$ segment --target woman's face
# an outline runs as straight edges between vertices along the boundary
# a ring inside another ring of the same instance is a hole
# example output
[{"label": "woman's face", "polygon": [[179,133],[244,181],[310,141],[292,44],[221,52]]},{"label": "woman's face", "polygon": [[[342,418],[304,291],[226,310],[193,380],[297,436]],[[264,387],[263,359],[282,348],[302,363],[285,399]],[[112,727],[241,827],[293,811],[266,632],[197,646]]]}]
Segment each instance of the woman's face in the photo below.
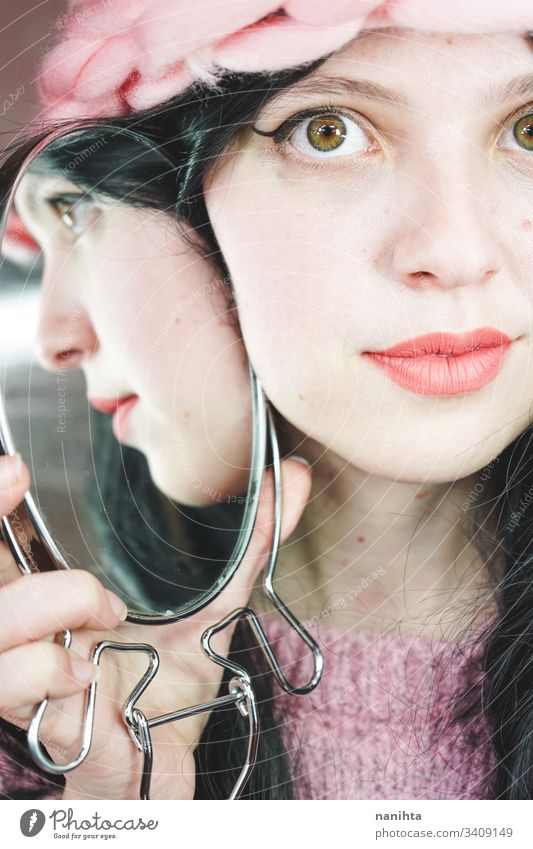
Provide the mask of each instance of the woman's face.
[{"label": "woman's face", "polygon": [[[275,96],[240,134],[204,184],[208,210],[235,287],[241,325],[249,356],[272,402],[295,427],[369,473],[406,481],[452,481],[481,468],[527,427],[533,395],[533,359],[531,351],[533,299],[533,52],[526,39],[514,34],[448,35],[392,29],[366,32],[305,79]],[[411,344],[402,356],[373,358],[367,352],[381,352],[413,338],[442,332],[464,335],[471,348],[490,345],[482,351],[452,355],[431,339],[429,349],[415,350]],[[500,332],[493,335],[471,333],[484,327]],[[531,76],[513,84],[509,93],[503,91],[516,77]],[[252,131],[277,132],[278,140]]]},{"label": "woman's face", "polygon": [[45,260],[37,344],[39,360],[45,368],[60,373],[82,367],[86,379],[88,400],[99,410],[113,414],[113,430],[118,440],[145,453],[154,482],[170,497],[187,504],[203,504],[245,491],[247,485],[251,434],[251,411],[247,361],[242,343],[232,323],[227,285],[180,239],[175,222],[164,214],[102,199],[85,198],[78,187],[63,177],[26,173],[16,196],[17,213],[43,250]]}]

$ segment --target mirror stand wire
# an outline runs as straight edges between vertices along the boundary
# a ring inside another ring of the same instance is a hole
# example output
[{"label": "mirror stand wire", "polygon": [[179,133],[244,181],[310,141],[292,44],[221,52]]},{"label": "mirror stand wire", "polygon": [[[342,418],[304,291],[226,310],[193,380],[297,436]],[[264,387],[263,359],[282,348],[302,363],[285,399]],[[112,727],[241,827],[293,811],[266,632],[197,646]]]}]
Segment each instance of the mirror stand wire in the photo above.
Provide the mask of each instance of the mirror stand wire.
[{"label": "mirror stand wire", "polygon": [[[314,664],[313,674],[305,685],[295,686],[290,683],[282,671],[269,643],[268,638],[255,611],[246,607],[236,609],[217,623],[205,630],[202,636],[202,650],[213,662],[232,672],[234,676],[229,683],[229,693],[212,700],[148,719],[134,706],[157,672],[160,661],[155,647],[145,643],[131,644],[106,641],[99,642],[93,650],[91,659],[97,665],[104,650],[146,652],[150,657],[150,665],[142,679],[130,694],[122,709],[123,720],[135,745],[145,755],[140,790],[140,799],[149,800],[153,755],[150,728],[233,704],[248,721],[248,741],[244,764],[229,797],[232,801],[239,798],[251,774],[256,760],[260,727],[256,701],[250,677],[243,667],[216,653],[211,646],[211,638],[238,619],[247,619],[277,682],[284,691],[296,695],[308,694],[319,683],[323,669],[323,659],[319,646],[302,624],[285,605],[275,590],[273,583],[280,542],[282,512],[281,463],[273,416],[268,407],[268,432],[271,445],[274,480],[274,520],[271,549],[263,583],[264,590],[284,617],[312,651]],[[89,688],[81,751],[75,759],[66,765],[55,764],[44,752],[38,738],[39,726],[47,704],[44,699],[28,727],[28,745],[35,762],[46,771],[60,774],[76,768],[86,757],[91,745],[97,682],[93,682]],[[69,647],[71,639],[70,631],[64,631],[64,646]]]}]

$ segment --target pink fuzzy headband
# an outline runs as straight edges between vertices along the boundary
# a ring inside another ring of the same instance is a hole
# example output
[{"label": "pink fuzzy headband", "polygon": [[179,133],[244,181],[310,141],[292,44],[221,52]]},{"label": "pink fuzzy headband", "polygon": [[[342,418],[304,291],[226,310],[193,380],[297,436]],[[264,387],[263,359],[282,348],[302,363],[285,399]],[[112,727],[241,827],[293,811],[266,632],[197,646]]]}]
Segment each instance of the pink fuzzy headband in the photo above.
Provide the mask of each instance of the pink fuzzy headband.
[{"label": "pink fuzzy headband", "polygon": [[41,71],[40,88],[46,115],[51,120],[125,114],[157,104],[181,92],[196,80],[214,83],[223,70],[250,72],[274,71],[312,61],[345,45],[363,29],[391,26],[449,32],[533,31],[533,0],[320,0],[289,0],[281,3],[270,0],[102,0],[70,0],[70,13],[58,22],[63,39],[45,58]]}]

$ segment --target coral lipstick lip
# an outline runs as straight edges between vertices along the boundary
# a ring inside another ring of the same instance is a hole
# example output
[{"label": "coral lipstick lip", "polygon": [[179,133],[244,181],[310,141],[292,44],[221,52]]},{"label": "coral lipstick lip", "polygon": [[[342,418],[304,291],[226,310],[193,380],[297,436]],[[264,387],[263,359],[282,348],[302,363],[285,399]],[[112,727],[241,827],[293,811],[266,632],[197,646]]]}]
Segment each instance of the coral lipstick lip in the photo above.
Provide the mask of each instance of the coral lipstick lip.
[{"label": "coral lipstick lip", "polygon": [[459,334],[440,332],[419,336],[378,352],[366,351],[361,355],[377,364],[396,383],[414,393],[423,395],[446,396],[461,394],[479,389],[495,378],[502,367],[505,355],[514,340],[502,331],[492,327],[483,327],[472,331]]}]

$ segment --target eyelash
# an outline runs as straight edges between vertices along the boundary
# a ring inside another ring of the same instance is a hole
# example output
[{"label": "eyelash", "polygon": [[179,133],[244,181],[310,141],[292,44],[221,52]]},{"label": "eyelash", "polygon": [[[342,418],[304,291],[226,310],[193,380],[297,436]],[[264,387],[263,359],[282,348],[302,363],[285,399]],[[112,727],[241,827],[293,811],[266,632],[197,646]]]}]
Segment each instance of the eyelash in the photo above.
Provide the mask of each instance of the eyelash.
[{"label": "eyelash", "polygon": [[[331,165],[326,166],[311,158],[307,159],[297,153],[286,154],[290,137],[306,119],[330,116],[338,116],[350,119],[364,132],[372,139],[366,127],[367,123],[363,116],[358,113],[328,103],[304,110],[295,114],[282,123],[276,130],[265,132],[253,127],[253,131],[259,135],[271,138],[281,156],[293,158],[305,167],[320,169]],[[529,103],[511,117],[509,123],[500,124],[501,132],[512,129],[513,125],[528,114],[533,114],[533,103]],[[325,155],[317,160],[332,158]]]},{"label": "eyelash", "polygon": [[[338,116],[347,118],[355,123],[360,129],[368,134],[365,128],[366,120],[359,113],[336,106],[330,103],[326,103],[297,113],[286,120],[275,130],[267,132],[261,131],[254,127],[251,129],[259,135],[272,138],[273,142],[281,156],[289,156],[286,152],[289,145],[289,138],[306,119],[330,116]],[[291,152],[290,157],[298,161],[306,167],[318,169],[326,167],[310,159],[305,159]],[[319,158],[328,158],[324,156]]]}]

